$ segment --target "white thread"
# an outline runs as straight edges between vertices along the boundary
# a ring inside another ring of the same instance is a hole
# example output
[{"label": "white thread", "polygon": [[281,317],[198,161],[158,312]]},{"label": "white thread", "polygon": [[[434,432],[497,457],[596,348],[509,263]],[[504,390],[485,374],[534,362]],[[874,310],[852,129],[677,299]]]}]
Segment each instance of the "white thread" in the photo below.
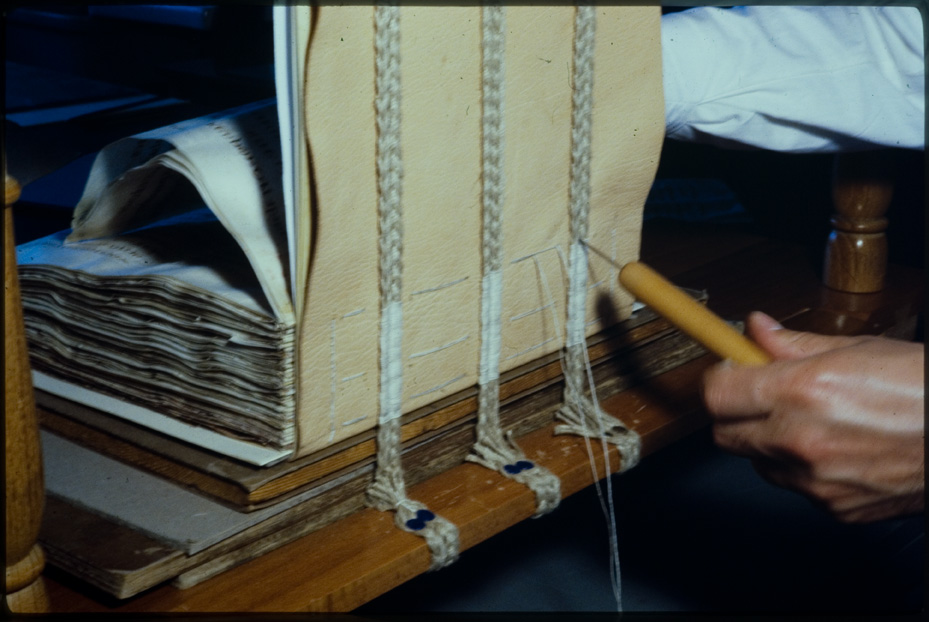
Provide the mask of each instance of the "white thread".
[{"label": "white thread", "polygon": [[458,376],[440,384],[419,393],[410,396],[410,399],[413,399],[421,397],[425,395],[439,391],[461,380],[466,377],[465,373]]},{"label": "white thread", "polygon": [[584,325],[586,317],[587,279],[588,259],[586,247],[581,243],[576,241],[571,243],[569,257],[568,305],[566,324],[566,346],[570,348],[585,343],[585,332]]},{"label": "white thread", "polygon": [[560,245],[554,245],[544,249],[519,257],[510,261],[511,264],[515,264],[524,261],[524,260],[536,258],[539,255],[553,250],[560,251]]},{"label": "white thread", "polygon": [[[610,558],[611,580],[618,611],[622,611],[622,597],[620,564],[618,546],[618,531],[616,525],[616,520],[609,455],[609,451],[606,440],[607,434],[603,424],[605,419],[601,416],[596,418],[598,425],[598,433],[604,458],[604,464],[606,476],[607,507],[603,507],[603,501],[598,482],[595,486],[601,501],[601,506],[604,512],[604,516],[607,521],[610,541]],[[589,354],[585,346],[584,351],[585,368],[589,386],[591,398],[596,413],[602,413],[597,396],[592,367],[589,358]],[[589,452],[589,438],[585,436]]]},{"label": "white thread", "polygon": [[330,427],[328,440],[331,442],[335,439],[336,429],[335,423],[336,419],[336,400],[337,396],[336,381],[336,321],[332,320],[330,324],[330,407],[329,411]]},{"label": "white thread", "polygon": [[436,286],[423,289],[412,292],[411,296],[414,296],[439,291],[448,288],[466,281],[469,278],[466,276],[461,278]]},{"label": "white thread", "polygon": [[[589,224],[591,137],[594,37],[596,14],[593,6],[577,6],[575,20],[571,149],[571,165],[569,197],[571,244],[570,252],[565,354],[563,359],[565,383],[565,403],[558,416],[569,424],[555,428],[580,433],[584,436],[595,481],[596,473],[589,437],[588,420],[596,422],[604,454],[608,503],[604,504],[601,490],[597,484],[597,492],[610,529],[611,579],[618,611],[622,611],[618,550],[606,436],[623,449],[623,464],[626,468],[638,458],[638,437],[633,433],[607,432],[603,419],[609,417],[599,408],[585,337],[587,265],[586,247],[580,248],[586,238]],[[582,390],[585,369],[591,398],[587,401]],[[629,432],[615,418],[621,432]]]},{"label": "white thread", "polygon": [[550,303],[544,305],[518,314],[510,317],[509,320],[510,322],[517,321],[526,317],[537,314],[543,312],[547,309],[552,308],[555,304],[550,302]]},{"label": "white thread", "polygon": [[436,516],[426,524],[411,522],[417,511],[426,507],[407,498],[401,460],[401,430],[400,421],[402,394],[402,311],[400,306],[402,289],[402,162],[400,149],[401,95],[400,66],[400,10],[393,4],[380,4],[374,7],[375,25],[375,72],[376,90],[375,101],[377,134],[376,151],[378,204],[380,291],[380,410],[377,437],[377,463],[374,480],[367,490],[367,499],[370,505],[382,510],[394,510],[394,521],[399,528],[416,533],[425,539],[432,556],[432,568],[438,568],[450,564],[458,557],[458,529],[443,517]]},{"label": "white thread", "polygon": [[381,372],[381,406],[380,423],[388,422],[400,417],[402,408],[402,333],[403,329],[402,314],[402,308],[399,302],[392,302],[383,308],[380,326]]},{"label": "white thread", "polygon": [[470,335],[464,335],[464,336],[447,343],[425,350],[411,354],[408,358],[411,359],[419,358],[439,352],[464,342],[470,338]]},{"label": "white thread", "polygon": [[486,384],[499,378],[499,363],[501,347],[502,284],[502,271],[494,270],[484,276],[482,280],[481,327],[481,342],[479,384]]},{"label": "white thread", "polygon": [[503,7],[494,4],[485,6],[482,13],[482,51],[483,55],[482,90],[482,251],[481,342],[479,369],[478,415],[476,430],[476,441],[467,459],[494,470],[531,488],[537,499],[537,516],[552,511],[560,501],[560,480],[546,468],[530,463],[527,469],[515,469],[515,464],[525,462],[525,456],[509,435],[504,435],[499,418],[499,371],[501,340],[503,239],[502,230],[502,212],[504,187],[503,170],[503,116],[505,28]]}]

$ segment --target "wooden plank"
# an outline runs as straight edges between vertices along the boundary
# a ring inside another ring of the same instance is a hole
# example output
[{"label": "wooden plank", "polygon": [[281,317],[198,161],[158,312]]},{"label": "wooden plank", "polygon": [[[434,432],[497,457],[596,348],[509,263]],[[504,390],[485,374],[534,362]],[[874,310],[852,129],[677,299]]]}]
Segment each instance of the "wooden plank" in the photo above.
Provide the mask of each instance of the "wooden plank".
[{"label": "wooden plank", "polygon": [[[99,527],[80,538],[68,537],[69,524],[56,525],[41,536],[51,545],[50,562],[65,569],[94,569],[79,576],[119,597],[127,597],[177,576],[179,584],[189,585],[313,531],[364,507],[364,492],[373,478],[373,460],[365,461],[339,475],[339,481],[321,481],[292,501],[280,503],[252,514],[240,513],[100,454],[63,441],[49,435],[46,449],[60,448],[46,453],[49,489],[76,506],[86,507],[100,515]],[[405,479],[409,486],[463,463],[474,441],[473,417],[469,423],[440,430],[404,444]],[[170,564],[138,557],[136,566],[111,567],[110,556],[101,553],[108,544],[106,521],[130,526],[186,552],[187,556]],[[561,402],[562,384],[552,383],[509,400],[501,410],[501,423],[518,437],[551,423]],[[679,334],[655,341],[645,349],[647,364],[635,368],[645,375],[676,366],[678,359],[689,360],[703,352],[697,345]],[[601,364],[593,372],[604,395],[628,385],[628,376]],[[174,517],[197,515],[189,530]],[[113,478],[115,485],[105,490],[97,488],[96,481]],[[164,505],[172,508],[166,516]]]},{"label": "wooden plank", "polygon": [[[375,452],[375,441],[371,431],[305,458],[261,468],[231,460],[85,406],[39,391],[39,413],[42,426],[62,436],[122,461],[230,503],[244,511],[251,511],[278,503],[349,469],[371,463]],[[610,359],[636,360],[638,365],[612,365],[617,377],[625,376],[627,385],[697,356],[698,350],[684,346],[685,340],[668,322],[644,310],[635,317],[592,337],[589,354],[595,366],[603,365]],[[408,442],[424,438],[446,427],[473,422],[476,410],[476,390],[470,389],[405,416],[401,440]],[[503,374],[500,399],[504,404],[562,379],[561,364],[556,354]],[[617,378],[610,378],[615,387]]]},{"label": "wooden plank", "polygon": [[[128,585],[122,580],[121,573],[143,566],[149,568],[150,575],[159,573],[166,578],[175,576],[185,557],[183,552],[167,545],[163,542],[120,524],[107,521],[92,513],[50,494],[47,498],[42,527],[43,542],[49,557],[58,560],[64,569],[78,576],[88,577],[95,582],[104,584],[113,591],[125,590],[129,593],[135,593],[131,584],[133,577],[131,571],[126,578]],[[80,551],[92,551],[92,559],[88,560]],[[66,546],[67,552],[60,551],[59,546]],[[106,546],[100,546],[100,541],[107,542]],[[113,581],[114,576],[120,577],[120,581]]]},{"label": "wooden plank", "polygon": [[[79,584],[47,580],[53,611],[84,612],[117,612],[349,611],[427,570],[430,562],[427,546],[417,537],[395,529],[388,514],[365,509],[184,591],[168,585],[121,603],[85,597]],[[410,496],[424,501],[459,526],[462,549],[466,549],[532,515],[535,505],[531,491],[473,464],[463,464],[410,488]],[[614,395],[601,403],[606,411],[623,418],[641,435],[644,455],[657,451],[708,423],[699,398],[699,382],[705,369],[717,359],[706,355],[651,379],[648,383]],[[585,441],[574,436],[554,436],[551,425],[524,436],[519,442],[530,458],[547,467],[560,478],[564,497],[593,483]],[[799,311],[789,324],[804,330],[819,322],[817,312]],[[600,451],[592,452],[599,477],[604,473]],[[619,467],[615,449],[610,456],[612,469]]]},{"label": "wooden plank", "polygon": [[[119,604],[79,598],[74,590],[62,583],[49,581],[54,611],[117,611],[122,613],[152,611],[348,611],[427,570],[431,559],[422,539],[395,528],[391,515],[367,508],[186,590],[167,585]],[[478,465],[465,463],[410,488],[411,497],[421,500],[459,526],[461,546],[464,550],[532,515],[536,507],[532,491]],[[602,401],[604,409],[618,416],[632,418],[643,439],[643,451],[652,452],[695,430],[706,421],[699,404],[698,385],[703,369],[715,360],[707,355],[661,375],[653,386],[634,388]],[[554,436],[552,424],[519,439],[528,456],[560,477],[564,497],[593,483],[585,440],[574,436]],[[599,477],[604,473],[601,451],[593,453]],[[610,451],[611,470],[617,470],[620,461],[615,448]]]}]

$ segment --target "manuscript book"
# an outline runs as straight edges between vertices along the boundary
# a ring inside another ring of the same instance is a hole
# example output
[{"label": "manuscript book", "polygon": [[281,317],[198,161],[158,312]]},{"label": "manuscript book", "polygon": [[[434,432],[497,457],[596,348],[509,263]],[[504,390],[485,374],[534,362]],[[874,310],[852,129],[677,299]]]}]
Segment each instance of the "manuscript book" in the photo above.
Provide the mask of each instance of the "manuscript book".
[{"label": "manuscript book", "polygon": [[[20,246],[18,258],[36,388],[258,468],[295,461],[369,438],[378,421],[379,272],[375,36],[372,6],[276,7],[274,28],[277,98],[123,139],[99,152],[69,230]],[[481,7],[404,6],[400,11],[400,62],[403,256],[402,413],[406,420],[472,391],[480,374],[482,254],[482,105]],[[501,375],[556,358],[564,346],[568,269],[574,7],[507,7],[503,98],[502,319],[499,360]],[[633,300],[618,287],[616,266],[638,258],[642,208],[657,167],[664,126],[658,7],[600,7],[596,9],[588,242],[613,260],[589,254],[586,336],[591,338],[630,316]]]}]

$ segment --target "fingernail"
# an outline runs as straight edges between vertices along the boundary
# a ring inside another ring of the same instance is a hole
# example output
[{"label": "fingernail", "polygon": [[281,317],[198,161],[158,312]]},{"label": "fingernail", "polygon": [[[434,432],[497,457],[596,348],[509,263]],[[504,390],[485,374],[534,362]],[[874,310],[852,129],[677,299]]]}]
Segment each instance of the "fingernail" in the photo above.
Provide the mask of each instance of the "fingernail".
[{"label": "fingernail", "polygon": [[778,330],[782,330],[784,327],[776,320],[771,316],[763,312],[759,311],[751,312],[766,325],[765,329],[771,331]]}]

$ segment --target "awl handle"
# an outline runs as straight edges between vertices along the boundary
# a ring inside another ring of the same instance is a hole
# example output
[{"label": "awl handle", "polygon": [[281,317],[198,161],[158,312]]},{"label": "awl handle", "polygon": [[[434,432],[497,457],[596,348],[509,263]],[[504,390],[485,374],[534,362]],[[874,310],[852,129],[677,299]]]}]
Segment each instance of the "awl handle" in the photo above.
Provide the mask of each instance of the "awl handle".
[{"label": "awl handle", "polygon": [[631,262],[622,267],[619,276],[620,284],[639,300],[667,319],[685,333],[722,358],[744,365],[765,365],[773,359],[755,343],[737,331],[719,317],[642,262]]}]

